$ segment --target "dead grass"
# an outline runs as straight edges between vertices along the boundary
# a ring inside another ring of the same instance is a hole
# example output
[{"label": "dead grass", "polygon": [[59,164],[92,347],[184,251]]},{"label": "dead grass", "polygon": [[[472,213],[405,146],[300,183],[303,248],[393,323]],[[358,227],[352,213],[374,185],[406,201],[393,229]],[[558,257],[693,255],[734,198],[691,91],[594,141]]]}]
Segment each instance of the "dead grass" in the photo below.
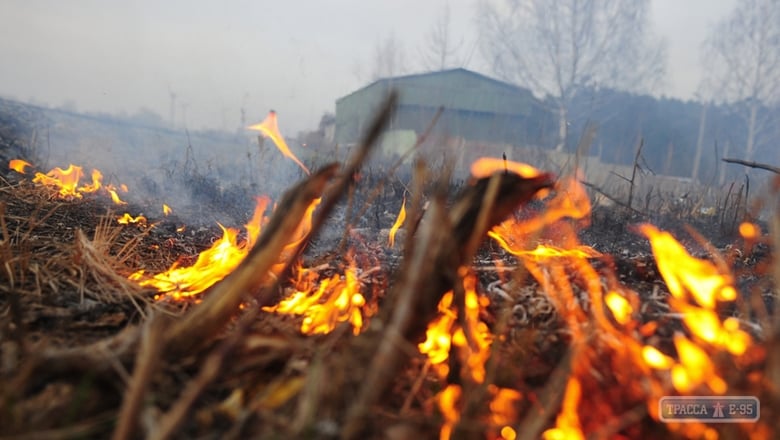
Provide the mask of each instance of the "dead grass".
[{"label": "dead grass", "polygon": [[[283,280],[264,279],[256,272],[264,248],[275,257],[279,246],[269,240],[288,235],[306,201],[330,189],[331,200],[347,193],[353,169],[334,187],[302,182],[269,234],[242,269],[206,294],[200,306],[153,302],[152,293],[127,280],[129,273],[146,266],[166,267],[176,259],[175,252],[159,252],[170,237],[152,235],[148,229],[115,225],[113,213],[98,199],[60,201],[44,188],[5,181],[0,189],[0,412],[1,438],[149,437],[154,438],[436,438],[444,420],[435,396],[450,383],[462,386],[460,419],[454,423],[453,438],[496,438],[502,425],[495,422],[491,391],[496,387],[510,388],[522,394],[506,424],[515,428],[519,438],[537,438],[555,423],[574,376],[580,380],[582,398],[577,407],[581,430],[590,438],[696,437],[678,426],[656,423],[649,414],[648,395],[654,386],[672,391],[669,377],[637,364],[623,337],[658,346],[673,355],[669,335],[682,327],[674,317],[665,315],[667,295],[657,273],[647,275],[632,302],[644,311],[631,326],[620,326],[608,317],[599,298],[582,299],[588,283],[572,273],[597,272],[604,285],[619,283],[616,262],[606,257],[595,270],[562,263],[541,268],[550,280],[563,277],[571,286],[572,312],[559,302],[548,326],[520,326],[513,320],[514,302],[527,306],[526,316],[536,314],[561,298],[534,299],[545,295],[523,267],[489,273],[506,278],[485,317],[494,336],[484,383],[467,380],[468,367],[452,356],[449,377],[440,380],[416,346],[433,316],[442,293],[462,285],[461,266],[469,265],[487,228],[511,212],[518,203],[518,187],[499,179],[488,180],[454,198],[441,189],[423,216],[421,184],[412,185],[411,216],[420,228],[407,233],[404,265],[388,276],[393,282],[366,331],[355,338],[346,324],[327,335],[305,336],[298,332],[299,321],[260,311],[260,307],[286,287]],[[762,403],[760,424],[713,425],[721,438],[774,438],[780,398],[780,320],[774,311],[763,309],[768,296],[776,300],[773,283],[768,288],[746,291],[738,306],[757,341],[744,357],[736,358],[714,351],[708,353],[728,384],[729,395],[755,395]],[[695,193],[682,203],[654,189],[653,202],[636,209],[649,210],[666,205],[666,214],[683,220],[702,210]],[[747,265],[747,275],[767,280],[780,278],[780,265],[765,253]],[[730,195],[717,203],[725,224],[738,216],[744,206]],[[760,244],[774,249],[780,246],[780,212]],[[734,247],[722,256],[728,266],[753,254],[754,246]],[[641,328],[654,319],[668,331],[646,332]],[[780,207],[776,199],[766,205]]]}]

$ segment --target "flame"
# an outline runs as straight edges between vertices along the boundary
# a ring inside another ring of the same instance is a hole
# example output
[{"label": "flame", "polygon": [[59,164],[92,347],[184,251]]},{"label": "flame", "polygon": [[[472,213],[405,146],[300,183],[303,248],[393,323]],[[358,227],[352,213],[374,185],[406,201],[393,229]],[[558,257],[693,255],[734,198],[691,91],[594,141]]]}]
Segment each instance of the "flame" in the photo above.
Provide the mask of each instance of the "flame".
[{"label": "flame", "polygon": [[518,434],[509,424],[513,423],[517,417],[516,403],[522,399],[522,395],[518,390],[507,388],[500,388],[490,383],[488,390],[493,396],[489,406],[491,412],[490,416],[490,420],[493,425],[501,427],[500,434],[503,439],[508,440],[514,440]]},{"label": "flame", "polygon": [[[722,272],[713,262],[694,258],[684,248],[669,232],[662,232],[649,224],[640,225],[640,230],[650,240],[659,271],[664,279],[673,297],[669,302],[672,307],[682,313],[682,319],[688,329],[700,339],[719,349],[724,349],[735,355],[742,355],[751,343],[751,336],[739,328],[739,322],[731,317],[723,321],[717,316],[716,307],[719,302],[734,301],[738,295],[733,285],[733,278],[731,274]],[[690,298],[694,299],[696,304],[689,303]]]},{"label": "flame", "polygon": [[[364,307],[367,301],[360,292],[360,283],[354,263],[350,263],[343,276],[339,274],[335,274],[331,277],[321,281],[315,290],[307,287],[296,291],[276,305],[269,307],[264,307],[263,310],[285,315],[299,315],[304,317],[301,326],[301,332],[305,334],[326,334],[332,331],[339,323],[348,322],[352,325],[354,335],[359,334],[364,324]],[[307,282],[303,285],[311,284]]]},{"label": "flame", "polygon": [[624,325],[630,322],[633,309],[629,301],[619,293],[615,291],[609,291],[605,297],[605,301],[612,313],[618,323]]},{"label": "flame", "polygon": [[278,126],[276,112],[271,110],[265,120],[260,123],[249,126],[248,129],[260,131],[262,134],[271,139],[282,154],[292,160],[303,169],[306,174],[310,174],[309,169],[292,153],[280,132]]},{"label": "flame", "polygon": [[727,391],[727,386],[724,380],[716,373],[714,364],[706,352],[700,347],[681,334],[678,333],[674,335],[674,343],[677,350],[680,362],[672,367],[672,381],[675,388],[682,393],[690,393],[702,383],[706,383],[715,394],[723,394]]},{"label": "flame", "polygon": [[19,159],[12,159],[9,163],[9,169],[11,169],[21,174],[25,174],[25,168],[33,166],[29,163],[23,160]]},{"label": "flame", "polygon": [[460,419],[460,410],[458,405],[462,392],[461,386],[454,384],[449,384],[444,390],[437,394],[436,399],[440,412],[444,418],[444,422],[440,430],[440,440],[450,440],[454,427]]},{"label": "flame", "polygon": [[[458,321],[458,311],[454,304],[454,293],[451,291],[444,294],[438,305],[439,315],[430,322],[426,330],[426,339],[418,345],[419,352],[427,356],[429,362],[433,369],[443,381],[450,374],[448,362],[449,358],[454,355],[459,357],[462,377],[477,383],[483,383],[486,378],[485,364],[489,358],[493,337],[487,326],[480,318],[480,313],[489,306],[489,299],[484,296],[479,296],[476,291],[476,275],[464,267],[458,271],[463,283],[464,300],[464,328]],[[440,439],[449,439],[453,428],[460,418],[460,408],[457,404],[462,390],[459,385],[449,384],[445,389],[436,395],[436,401],[445,420],[440,430]],[[492,422],[497,425],[506,425],[514,416],[514,401],[521,397],[517,391],[500,389],[491,385],[489,388],[494,391]]]},{"label": "flame", "polygon": [[259,218],[261,218],[267,207],[269,202],[268,198],[258,198],[253,217],[246,226],[249,237],[243,242],[238,241],[238,231],[219,225],[223,232],[221,239],[217,240],[212,246],[199,254],[194,264],[186,267],[180,267],[176,263],[166,271],[155,275],[148,276],[143,269],[132,274],[129,278],[136,281],[141,285],[157,289],[161,294],[158,298],[167,297],[177,300],[199,294],[226,276],[236,268],[248,253],[260,232]]},{"label": "flame", "polygon": [[683,246],[669,233],[660,231],[652,225],[644,224],[639,226],[639,230],[650,240],[659,271],[663,277],[672,295],[679,300],[686,300],[690,293],[699,305],[708,309],[713,309],[718,301],[733,301],[737,295],[731,275],[720,273],[719,269],[709,261],[697,259],[690,256]]},{"label": "flame", "polygon": [[395,236],[397,231],[402,225],[406,218],[405,202],[405,198],[404,196],[400,210],[396,219],[393,225],[390,230],[388,238],[388,244],[390,248],[394,247]]},{"label": "flame", "polygon": [[[112,185],[105,185],[102,183],[103,177],[102,173],[97,169],[93,169],[91,173],[91,183],[79,184],[84,174],[82,167],[70,164],[68,168],[64,169],[57,167],[45,174],[37,172],[33,178],[32,182],[57,189],[59,196],[63,198],[81,198],[84,193],[95,193],[102,189],[110,196],[115,204],[122,205],[127,204],[117,195],[117,188]],[[9,162],[9,168],[18,172],[24,174],[26,167],[33,167],[28,162],[18,159],[14,159]],[[121,189],[127,193],[127,186],[121,185]]]},{"label": "flame", "polygon": [[[560,241],[577,235],[572,234],[555,233],[555,227],[565,227],[561,222],[564,218],[583,220],[587,218],[592,210],[589,198],[584,188],[575,177],[569,177],[561,180],[556,184],[554,197],[544,201],[545,206],[540,213],[526,219],[511,217],[493,228],[488,234],[492,238],[504,249],[517,256],[529,255],[524,249],[530,245],[529,240],[537,236],[546,229],[550,229],[550,239]],[[591,257],[601,256],[594,249],[582,246],[578,248],[582,252],[587,253]],[[570,251],[576,245],[570,241],[562,244]],[[551,253],[550,249],[544,250],[539,249],[537,253]]]},{"label": "flame", "polygon": [[162,207],[163,214],[166,216],[170,215],[172,213],[172,209],[166,204],[163,204]]},{"label": "flame", "polygon": [[758,238],[761,234],[761,230],[759,226],[753,223],[748,222],[744,222],[739,225],[739,232],[742,237],[748,240],[754,240]]},{"label": "flame", "polygon": [[117,218],[117,222],[120,224],[135,224],[146,225],[147,221],[146,217],[142,215],[139,215],[135,217],[132,216],[128,213],[124,213],[122,216]]},{"label": "flame", "polygon": [[471,175],[476,178],[485,178],[490,176],[497,172],[511,172],[525,178],[532,178],[542,175],[541,171],[528,164],[502,159],[487,157],[482,157],[473,162],[471,166]]},{"label": "flame", "polygon": [[561,411],[556,420],[556,427],[549,429],[543,433],[544,440],[572,440],[585,438],[582,432],[577,411],[577,407],[580,401],[581,395],[581,385],[579,381],[576,377],[571,377],[568,382],[565,392]]}]

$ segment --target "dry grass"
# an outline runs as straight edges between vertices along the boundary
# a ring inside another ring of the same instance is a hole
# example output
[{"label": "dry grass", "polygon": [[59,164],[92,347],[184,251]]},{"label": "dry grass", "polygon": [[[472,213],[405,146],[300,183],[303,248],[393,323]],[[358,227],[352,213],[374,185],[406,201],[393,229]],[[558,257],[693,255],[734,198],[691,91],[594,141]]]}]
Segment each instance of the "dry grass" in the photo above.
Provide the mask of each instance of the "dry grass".
[{"label": "dry grass", "polygon": [[[0,209],[0,398],[0,438],[147,437],[163,439],[201,437],[250,438],[436,438],[445,419],[437,406],[437,394],[450,383],[462,386],[461,417],[453,425],[453,438],[496,438],[501,427],[493,418],[491,390],[497,387],[513,388],[523,396],[509,411],[515,415],[507,422],[523,438],[537,438],[555,423],[573,377],[580,379],[583,397],[577,411],[582,431],[591,438],[686,437],[691,431],[655,422],[648,414],[648,395],[654,386],[672,392],[669,376],[638,365],[625,340],[669,348],[671,331],[643,334],[642,325],[655,319],[672,331],[682,327],[668,311],[665,292],[656,273],[641,285],[649,290],[631,298],[639,310],[656,310],[629,326],[619,326],[608,315],[600,298],[580,299],[590,289],[583,274],[591,272],[608,287],[618,285],[615,261],[605,258],[596,269],[561,261],[538,269],[558,287],[570,286],[572,310],[559,298],[546,298],[521,264],[514,270],[489,271],[507,278],[500,284],[505,303],[496,300],[485,316],[494,337],[483,383],[468,380],[469,367],[452,354],[447,379],[439,378],[416,347],[447,288],[456,290],[456,303],[464,310],[462,265],[468,266],[485,231],[525,201],[524,186],[506,176],[486,180],[453,198],[442,189],[423,216],[421,184],[412,185],[411,218],[417,220],[407,235],[404,264],[388,277],[394,281],[367,329],[356,338],[345,324],[326,335],[304,336],[297,331],[299,322],[260,310],[285,283],[262,276],[281,245],[271,240],[289,236],[308,200],[325,192],[332,201],[346,194],[359,159],[336,182],[325,186],[323,175],[306,180],[290,192],[289,202],[242,268],[206,294],[203,303],[182,305],[152,302],[152,294],[126,279],[136,268],[169,265],[176,256],[149,251],[164,240],[136,227],[114,225],[114,214],[97,200],[58,201],[48,190],[25,183],[2,182]],[[746,290],[736,307],[757,341],[744,357],[737,358],[712,350],[708,352],[732,394],[755,395],[762,401],[762,423],[714,426],[721,438],[774,438],[780,389],[780,318],[764,308],[768,295],[775,299],[773,279],[780,277],[780,264],[750,246],[722,255],[724,264],[745,266],[743,275],[768,280],[760,289]],[[528,315],[557,306],[549,327],[518,327],[510,312],[513,302],[541,304]],[[678,207],[661,192],[657,202],[683,219],[701,209],[697,201]],[[780,244],[780,212],[760,245],[775,250]],[[726,221],[742,210],[731,196],[718,203]],[[170,316],[191,307],[183,316]],[[766,206],[780,206],[775,199]]]}]

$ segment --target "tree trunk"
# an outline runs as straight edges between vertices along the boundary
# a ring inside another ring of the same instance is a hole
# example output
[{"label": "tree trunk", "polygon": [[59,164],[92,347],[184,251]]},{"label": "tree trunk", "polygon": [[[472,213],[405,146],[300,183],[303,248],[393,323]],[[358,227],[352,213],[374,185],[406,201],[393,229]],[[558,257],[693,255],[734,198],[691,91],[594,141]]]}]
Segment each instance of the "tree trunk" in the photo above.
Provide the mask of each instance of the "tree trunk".
[{"label": "tree trunk", "polygon": [[754,99],[750,107],[750,114],[748,124],[748,131],[747,136],[745,156],[745,160],[753,160],[753,155],[755,143],[757,119],[758,107],[758,102]]},{"label": "tree trunk", "polygon": [[696,147],[695,156],[693,162],[693,166],[691,176],[693,181],[696,182],[698,181],[698,176],[700,168],[700,164],[703,147],[703,140],[706,126],[707,104],[703,104],[700,119],[700,123]]},{"label": "tree trunk", "polygon": [[567,110],[565,105],[561,103],[558,108],[558,122],[559,126],[558,137],[558,142],[556,146],[555,151],[564,151],[568,134]]}]

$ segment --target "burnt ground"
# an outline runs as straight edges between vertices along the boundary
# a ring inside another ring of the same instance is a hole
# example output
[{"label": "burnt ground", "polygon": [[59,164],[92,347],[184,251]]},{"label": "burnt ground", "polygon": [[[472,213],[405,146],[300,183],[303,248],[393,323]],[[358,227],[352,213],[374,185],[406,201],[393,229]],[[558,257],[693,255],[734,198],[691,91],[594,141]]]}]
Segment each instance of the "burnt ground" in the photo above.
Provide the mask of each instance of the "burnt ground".
[{"label": "burnt ground", "polygon": [[[104,437],[113,431],[129,372],[118,367],[120,380],[85,370],[28,377],[23,369],[42,370],[34,366],[35,351],[82,347],[122,333],[123,329],[144,324],[148,311],[155,309],[154,292],[143,290],[124,278],[138,269],[160,272],[174,263],[187,266],[222,233],[218,226],[204,222],[188,223],[189,215],[149,218],[156,227],[118,226],[112,222],[120,211],[134,214],[152,212],[151,207],[133,203],[119,209],[102,196],[60,201],[52,192],[34,185],[25,177],[3,168],[0,196],[5,270],[0,277],[0,371],[6,405],[1,419],[11,434],[63,437]],[[202,393],[192,407],[191,416],[174,437],[274,437],[271,433],[284,431],[293,423],[290,407],[259,399],[268,383],[290,386],[298,368],[317,368],[322,344],[345,344],[334,337],[301,337],[295,320],[267,314],[252,326],[251,343],[245,342],[231,364]],[[738,287],[745,296],[755,291],[771,306],[768,272],[769,248],[761,243],[746,250],[732,223],[715,216],[692,216],[689,211],[645,214],[618,207],[597,207],[588,226],[579,231],[580,241],[606,255],[591,262],[597,271],[612,275],[643,298],[642,323],[660,319],[668,310],[666,289],[657,269],[647,240],[635,231],[635,225],[648,221],[673,233],[695,256],[707,257],[708,247],[687,231],[690,225],[734,268]],[[493,302],[484,321],[495,327],[503,310],[512,309],[510,339],[534,341],[500,361],[504,368],[495,382],[500,385],[514,383],[522,376],[524,394],[539,393],[566,352],[569,340],[560,317],[536,283],[528,278],[521,287],[510,283],[495,267],[497,262],[510,268],[518,265],[516,260],[488,239],[481,247],[475,262],[481,289]],[[327,228],[309,247],[304,257],[304,267],[321,267],[323,277],[335,272],[344,262],[345,248],[354,248],[357,258],[371,262],[382,269],[363,280],[379,296],[394,284],[394,275],[402,264],[401,250],[386,248],[386,231],[398,212],[405,188],[397,179],[386,180],[378,171],[365,174],[356,192],[340,205]],[[254,202],[249,188],[220,189],[213,178],[191,175],[189,184],[201,206],[192,208],[225,212],[237,228],[248,219]],[[154,403],[148,407],[145,417],[158,417],[181,401],[180,391],[197,379],[205,355],[195,355],[166,366],[164,372],[154,379]],[[406,413],[414,433],[425,438],[437,435],[441,419],[429,420],[436,379],[429,377]],[[24,139],[32,135],[23,115],[21,121],[0,123],[0,159],[28,157]],[[417,385],[423,360],[415,358],[397,382],[393,400],[385,402],[389,410],[410,404],[404,399]],[[333,417],[323,417],[304,431],[311,438],[331,438]],[[667,320],[656,336],[658,345],[671,354],[670,334],[682,328],[678,321]],[[624,434],[664,432],[648,426],[646,421],[625,429]],[[163,305],[169,314],[183,314],[193,306],[192,302]],[[407,427],[397,416],[386,416],[377,432],[396,426]],[[745,316],[742,310],[722,310],[723,315]],[[88,244],[105,243],[105,249],[91,249]],[[575,289],[585,281],[573,279]]]}]

